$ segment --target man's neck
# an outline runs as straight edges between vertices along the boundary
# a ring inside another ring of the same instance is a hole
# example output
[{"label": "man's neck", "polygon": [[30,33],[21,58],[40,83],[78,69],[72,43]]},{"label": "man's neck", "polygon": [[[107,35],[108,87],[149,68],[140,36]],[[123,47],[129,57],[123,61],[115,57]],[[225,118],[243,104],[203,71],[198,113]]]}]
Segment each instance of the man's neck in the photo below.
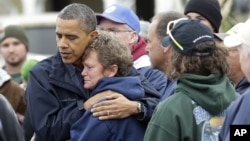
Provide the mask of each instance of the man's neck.
[{"label": "man's neck", "polygon": [[239,74],[235,74],[232,78],[231,76],[231,81],[232,81],[234,86],[236,86],[244,76],[242,73],[237,73]]},{"label": "man's neck", "polygon": [[20,73],[21,71],[22,64],[20,64],[16,66],[14,66],[6,64],[4,67],[4,68],[6,71],[6,73],[7,71],[9,75],[10,73],[10,75]]}]

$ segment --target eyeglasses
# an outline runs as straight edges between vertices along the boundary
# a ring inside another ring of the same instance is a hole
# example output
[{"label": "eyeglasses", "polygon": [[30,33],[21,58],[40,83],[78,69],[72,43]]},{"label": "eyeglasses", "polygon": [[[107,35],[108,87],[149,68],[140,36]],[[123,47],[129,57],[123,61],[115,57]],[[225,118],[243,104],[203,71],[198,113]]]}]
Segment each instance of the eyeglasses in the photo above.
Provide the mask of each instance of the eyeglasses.
[{"label": "eyeglasses", "polygon": [[97,27],[98,30],[102,30],[103,31],[115,33],[124,32],[134,32],[131,30],[121,30],[113,28],[104,29],[99,27]]},{"label": "eyeglasses", "polygon": [[169,35],[169,36],[174,43],[179,49],[183,50],[183,48],[179,42],[174,38],[171,32],[174,28],[176,24],[180,21],[185,20],[187,20],[187,18],[182,18],[172,21],[170,21],[167,26],[167,30],[166,34]]}]

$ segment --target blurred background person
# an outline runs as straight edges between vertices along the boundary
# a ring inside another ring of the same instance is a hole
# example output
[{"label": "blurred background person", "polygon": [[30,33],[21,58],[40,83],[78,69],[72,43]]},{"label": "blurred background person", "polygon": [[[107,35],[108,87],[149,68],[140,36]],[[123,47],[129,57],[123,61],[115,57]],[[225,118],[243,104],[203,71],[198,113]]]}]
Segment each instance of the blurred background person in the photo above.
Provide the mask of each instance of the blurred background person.
[{"label": "blurred background person", "polygon": [[6,27],[3,32],[3,36],[0,40],[0,52],[2,56],[4,59],[5,63],[3,67],[4,71],[5,70],[10,74],[12,79],[19,84],[23,83],[22,82],[21,73],[21,68],[27,57],[28,52],[29,42],[24,29],[20,26],[14,25],[10,25]]},{"label": "blurred background person", "polygon": [[24,96],[24,89],[20,87],[17,83],[12,80],[10,76],[6,71],[1,68],[0,69],[0,93],[4,96],[5,96],[7,100],[8,100],[15,112],[20,123],[23,123],[25,111],[26,111],[26,104]]}]

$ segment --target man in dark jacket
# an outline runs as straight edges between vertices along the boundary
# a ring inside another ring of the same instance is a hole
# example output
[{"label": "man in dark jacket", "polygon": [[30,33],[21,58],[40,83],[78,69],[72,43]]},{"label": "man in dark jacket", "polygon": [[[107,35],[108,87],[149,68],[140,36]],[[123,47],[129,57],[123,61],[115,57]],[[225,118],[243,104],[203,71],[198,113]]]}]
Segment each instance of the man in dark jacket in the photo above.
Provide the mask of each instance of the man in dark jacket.
[{"label": "man in dark jacket", "polygon": [[[83,83],[81,75],[81,72],[83,68],[82,61],[82,55],[89,43],[95,38],[98,33],[96,30],[97,21],[96,20],[95,13],[87,6],[83,4],[70,4],[63,9],[59,14],[56,23],[56,36],[58,53],[51,57],[40,62],[30,71],[28,85],[26,92],[26,97],[30,119],[36,134],[37,140],[56,141],[66,140],[70,139],[70,128],[73,123],[77,121],[84,112],[83,107],[83,102],[90,98],[89,92],[83,88]],[[111,119],[116,119],[128,117],[134,115],[141,116],[137,119],[147,123],[151,117],[153,111],[159,100],[159,94],[143,76],[139,76],[145,91],[145,97],[137,101],[131,101],[122,95],[112,91],[104,91],[104,93],[110,93],[110,96],[106,97],[109,103],[105,105],[102,105],[95,109],[95,113],[94,116],[98,116],[100,120]],[[130,75],[138,76],[137,72],[133,70]]]}]

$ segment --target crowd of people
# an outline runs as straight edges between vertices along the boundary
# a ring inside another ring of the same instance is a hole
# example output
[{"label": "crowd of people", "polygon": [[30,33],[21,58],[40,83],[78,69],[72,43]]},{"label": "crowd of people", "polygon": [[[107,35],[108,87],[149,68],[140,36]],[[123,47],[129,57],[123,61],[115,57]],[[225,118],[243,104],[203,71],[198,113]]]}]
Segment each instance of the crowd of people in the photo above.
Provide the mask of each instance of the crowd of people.
[{"label": "crowd of people", "polygon": [[63,141],[67,140],[78,141],[133,141],[137,140],[144,141],[203,141],[211,140],[230,141],[230,125],[250,124],[248,117],[248,99],[250,95],[250,68],[248,64],[250,53],[250,20],[237,24],[224,34],[219,32],[222,17],[218,0],[189,0],[183,12],[169,11],[158,13],[150,21],[146,22],[139,19],[135,12],[123,4],[114,4],[110,6],[101,13],[95,13],[87,4],[73,3],[66,6],[60,11],[56,20],[56,26],[55,30],[57,53],[43,60],[26,59],[29,49],[29,41],[22,26],[10,25],[3,29],[0,40],[0,52],[5,61],[5,65],[0,69],[0,127],[0,139],[4,141]]}]

